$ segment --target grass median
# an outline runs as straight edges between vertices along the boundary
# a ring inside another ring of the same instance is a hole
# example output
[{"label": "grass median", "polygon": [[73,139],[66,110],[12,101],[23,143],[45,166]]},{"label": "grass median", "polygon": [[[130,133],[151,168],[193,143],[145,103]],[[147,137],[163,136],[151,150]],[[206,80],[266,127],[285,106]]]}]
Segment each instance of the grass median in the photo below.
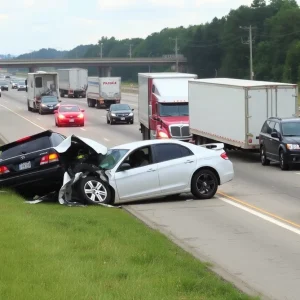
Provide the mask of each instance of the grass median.
[{"label": "grass median", "polygon": [[207,299],[233,300],[238,299],[256,299],[243,294],[237,290],[230,284],[225,282],[209,271],[207,265],[198,261],[169,241],[166,237],[155,231],[150,229],[121,209],[97,207],[67,207],[56,204],[25,204],[23,199],[9,192],[0,194],[0,239],[1,243],[0,252],[1,265],[0,280],[0,299],[99,299],[103,300],[128,299],[198,299],[202,300]]}]

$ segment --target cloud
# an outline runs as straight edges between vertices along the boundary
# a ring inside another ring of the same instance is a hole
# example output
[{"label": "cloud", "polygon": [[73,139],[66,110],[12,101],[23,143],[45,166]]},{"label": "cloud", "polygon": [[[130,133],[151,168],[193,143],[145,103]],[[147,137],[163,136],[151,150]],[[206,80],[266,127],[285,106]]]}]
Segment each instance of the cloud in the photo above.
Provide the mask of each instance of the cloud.
[{"label": "cloud", "polygon": [[6,20],[10,17],[9,16],[4,14],[0,14],[0,21]]},{"label": "cloud", "polygon": [[102,0],[98,0],[98,7],[101,9],[109,10],[114,9],[126,8],[132,6],[137,3],[137,0]]},{"label": "cloud", "polygon": [[184,0],[148,0],[150,3],[159,6],[168,6],[179,8],[177,7],[184,8],[186,5],[186,1]]}]

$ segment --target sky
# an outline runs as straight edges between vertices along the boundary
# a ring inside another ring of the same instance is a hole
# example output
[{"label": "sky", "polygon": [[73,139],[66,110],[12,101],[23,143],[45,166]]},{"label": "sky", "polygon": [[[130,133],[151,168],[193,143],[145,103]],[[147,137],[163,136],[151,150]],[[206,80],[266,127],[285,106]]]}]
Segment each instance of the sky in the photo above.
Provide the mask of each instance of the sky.
[{"label": "sky", "polygon": [[221,17],[229,13],[230,9],[235,9],[242,5],[250,5],[253,0],[9,0],[2,0],[0,8],[0,23],[1,33],[0,54],[8,54],[17,55],[45,48],[54,48],[58,50],[69,50],[81,44],[96,44],[101,36],[114,37],[118,39],[139,37],[144,38],[153,32],[157,32],[167,27],[187,26],[209,22],[215,17]]}]

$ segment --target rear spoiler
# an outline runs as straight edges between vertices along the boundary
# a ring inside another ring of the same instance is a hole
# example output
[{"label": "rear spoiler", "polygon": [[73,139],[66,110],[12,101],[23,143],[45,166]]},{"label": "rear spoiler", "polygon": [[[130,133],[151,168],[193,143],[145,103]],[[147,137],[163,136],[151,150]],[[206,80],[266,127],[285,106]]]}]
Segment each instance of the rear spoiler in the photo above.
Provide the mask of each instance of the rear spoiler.
[{"label": "rear spoiler", "polygon": [[224,144],[222,143],[209,143],[211,144],[206,144],[200,145],[198,146],[204,147],[211,150],[223,150],[224,148]]}]

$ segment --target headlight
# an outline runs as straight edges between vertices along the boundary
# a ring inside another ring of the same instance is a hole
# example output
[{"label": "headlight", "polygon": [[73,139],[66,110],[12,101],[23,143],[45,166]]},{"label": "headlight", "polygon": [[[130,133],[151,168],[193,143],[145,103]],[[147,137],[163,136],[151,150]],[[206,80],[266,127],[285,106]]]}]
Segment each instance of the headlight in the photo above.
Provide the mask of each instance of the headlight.
[{"label": "headlight", "polygon": [[41,104],[42,107],[46,107],[46,105],[45,104]]},{"label": "headlight", "polygon": [[300,148],[300,146],[297,144],[288,144],[286,145],[287,149],[292,150],[299,150]]},{"label": "headlight", "polygon": [[129,116],[133,116],[133,115],[132,111],[130,114],[129,112]]},{"label": "headlight", "polygon": [[117,114],[111,113],[111,116],[115,117],[116,115]]},{"label": "headlight", "polygon": [[159,137],[157,138],[167,138],[165,139],[169,138],[167,134],[165,132],[161,131],[159,131],[157,136]]}]

